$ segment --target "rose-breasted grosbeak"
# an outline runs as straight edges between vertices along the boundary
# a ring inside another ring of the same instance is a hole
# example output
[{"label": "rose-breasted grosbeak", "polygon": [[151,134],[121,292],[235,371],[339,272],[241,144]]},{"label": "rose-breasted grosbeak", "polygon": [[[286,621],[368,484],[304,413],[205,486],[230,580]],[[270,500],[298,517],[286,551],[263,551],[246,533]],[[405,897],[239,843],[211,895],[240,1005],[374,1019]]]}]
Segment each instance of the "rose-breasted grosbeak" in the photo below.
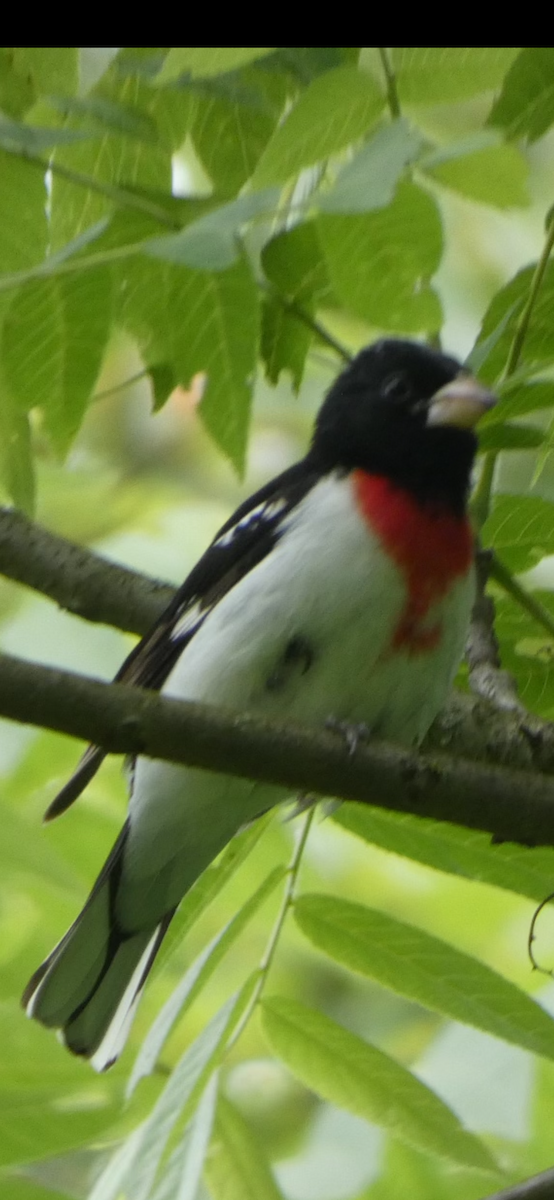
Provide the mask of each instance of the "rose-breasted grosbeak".
[{"label": "rose-breasted grosbeak", "polygon": [[[407,743],[420,741],[442,706],[461,657],[474,591],[472,534],[465,512],[476,442],[472,427],[494,399],[451,358],[408,341],[383,340],[362,351],[337,379],[321,407],[308,455],[241,505],[217,535],[155,627],[132,652],[116,678],[172,696],[229,706],[321,727],[330,715],[343,722],[364,722],[375,735]],[[30,981],[23,998],[29,1014],[47,1025],[62,1029],[66,1045],[101,1069],[113,1062],[122,1047],[138,997],[172,917],[185,892],[242,825],[287,797],[279,788],[138,757],[133,765],[129,817],[79,917]],[[58,815],[76,799],[103,759],[103,751],[91,747],[47,814]]]}]

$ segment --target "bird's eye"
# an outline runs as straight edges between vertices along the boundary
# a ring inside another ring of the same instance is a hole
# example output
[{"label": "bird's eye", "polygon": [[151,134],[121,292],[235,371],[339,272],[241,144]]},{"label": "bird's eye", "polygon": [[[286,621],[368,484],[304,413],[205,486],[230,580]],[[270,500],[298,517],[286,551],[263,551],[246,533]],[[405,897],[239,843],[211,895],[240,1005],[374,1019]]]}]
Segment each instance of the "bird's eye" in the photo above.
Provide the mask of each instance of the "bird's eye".
[{"label": "bird's eye", "polygon": [[386,379],[382,387],[383,394],[388,398],[394,401],[406,401],[410,395],[410,388],[404,375],[400,374],[393,374]]}]

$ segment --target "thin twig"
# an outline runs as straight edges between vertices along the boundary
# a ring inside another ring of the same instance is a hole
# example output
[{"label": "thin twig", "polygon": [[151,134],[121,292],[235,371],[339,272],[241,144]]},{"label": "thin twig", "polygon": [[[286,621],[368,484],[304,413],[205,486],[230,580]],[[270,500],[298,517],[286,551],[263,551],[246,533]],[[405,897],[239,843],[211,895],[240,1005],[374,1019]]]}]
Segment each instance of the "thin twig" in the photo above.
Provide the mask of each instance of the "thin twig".
[{"label": "thin twig", "polygon": [[346,363],[352,362],[352,354],[322,325],[295,300],[286,296],[271,284],[260,279],[259,284],[261,289],[280,303],[284,309],[314,333],[323,343],[327,345]]},{"label": "thin twig", "polygon": [[[554,244],[554,219],[547,228],[547,235],[540,258],[537,263],[531,282],[528,297],[518,320],[504,369],[497,383],[499,387],[513,376],[518,369],[531,318],[540,290]],[[484,457],[479,480],[471,502],[471,510],[476,527],[479,531],[489,515],[493,482],[498,453],[490,450]]]},{"label": "thin twig", "polygon": [[396,81],[396,77],[388,56],[387,48],[377,48],[385,77],[387,93],[387,99],[392,118],[397,120],[401,115],[401,111]]},{"label": "thin twig", "polygon": [[280,907],[260,964],[257,982],[247,1007],[226,1048],[227,1053],[238,1040],[249,1021],[262,995],[277,948],[286,918],[294,901],[296,885],[304,851],[315,813],[315,805],[310,808],[300,827],[292,857],[287,873],[286,882]]},{"label": "thin twig", "polygon": [[554,1167],[546,1171],[488,1196],[483,1200],[551,1200],[554,1196]]},{"label": "thin twig", "polygon": [[149,376],[149,368],[145,368],[122,381],[121,382],[99,392],[94,393],[91,397],[91,404],[103,400],[125,390],[133,385]]},{"label": "thin twig", "polygon": [[22,147],[11,147],[3,145],[2,150],[25,161],[40,170],[44,176],[48,172],[84,189],[103,196],[121,207],[133,209],[153,218],[159,223],[174,231],[179,231],[182,223],[169,215],[164,207],[145,197],[120,185],[111,185],[72,169],[59,162],[55,158],[45,159]]}]

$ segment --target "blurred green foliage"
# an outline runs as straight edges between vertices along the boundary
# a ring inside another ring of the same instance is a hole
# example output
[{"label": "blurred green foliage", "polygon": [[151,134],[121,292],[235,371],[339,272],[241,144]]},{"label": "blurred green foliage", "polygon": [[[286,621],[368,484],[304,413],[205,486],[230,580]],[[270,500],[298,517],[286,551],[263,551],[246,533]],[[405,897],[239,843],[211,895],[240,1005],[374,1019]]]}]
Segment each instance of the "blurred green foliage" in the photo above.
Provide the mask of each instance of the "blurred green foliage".
[{"label": "blurred green foliage", "polygon": [[[179,582],[236,503],[302,452],[320,396],[340,366],[337,342],[351,353],[383,332],[431,339],[476,364],[503,396],[484,428],[482,449],[497,472],[482,536],[553,617],[552,560],[554,553],[554,267],[547,264],[531,309],[528,300],[548,245],[544,222],[554,200],[553,50],[462,48],[128,49],[118,51],[16,48],[0,50],[0,484],[3,495],[51,528],[151,574]],[[419,1200],[478,1200],[501,1185],[497,1168],[513,1181],[551,1165],[554,1094],[554,991],[529,968],[525,946],[534,903],[553,888],[554,851],[491,846],[482,835],[346,804],[333,820],[313,822],[297,882],[301,897],[276,946],[260,1022],[253,1001],[298,823],[274,817],[243,833],[186,897],[148,986],[123,1061],[101,1078],[21,1015],[17,1000],[27,977],[74,917],[120,826],[126,798],[119,762],[109,761],[68,817],[41,829],[40,815],[76,762],[78,750],[70,739],[2,724],[0,744],[0,1195],[8,1200],[142,1200],[277,1200]],[[83,624],[4,579],[0,582],[2,648],[27,657],[109,678],[133,643],[117,631]],[[516,676],[524,703],[546,718],[554,717],[553,640],[513,598],[498,594],[498,630],[504,663]],[[528,323],[517,362],[505,374],[527,308]],[[549,958],[547,913],[540,926],[541,955]]]}]

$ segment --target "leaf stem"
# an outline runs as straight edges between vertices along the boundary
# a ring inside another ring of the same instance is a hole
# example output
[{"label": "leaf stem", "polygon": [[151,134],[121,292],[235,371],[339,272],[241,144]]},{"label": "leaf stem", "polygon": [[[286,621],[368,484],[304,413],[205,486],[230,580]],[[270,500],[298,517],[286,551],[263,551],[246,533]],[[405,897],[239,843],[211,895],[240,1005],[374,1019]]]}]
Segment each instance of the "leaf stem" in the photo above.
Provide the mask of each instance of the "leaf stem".
[{"label": "leaf stem", "polygon": [[387,93],[387,98],[392,118],[398,120],[401,116],[401,111],[395,74],[389,59],[387,49],[378,47],[377,49],[385,77]]},{"label": "leaf stem", "polygon": [[497,457],[497,452],[489,451],[484,455],[478,482],[474,490],[470,505],[470,510],[473,523],[477,531],[481,530],[490,513],[491,495]]},{"label": "leaf stem", "polygon": [[501,383],[514,374],[519,364],[533,309],[535,305],[554,244],[554,219],[549,225],[543,250],[535,268],[527,300],[517,323],[515,332],[506,364],[500,380]]},{"label": "leaf stem", "polygon": [[[519,365],[533,310],[536,303],[554,244],[554,219],[547,224],[547,236],[533,275],[527,299],[516,325],[515,331],[505,366],[498,381],[501,385],[515,373]],[[498,452],[490,451],[485,456],[481,473],[471,504],[472,516],[479,531],[489,515],[494,473]],[[522,588],[520,593],[525,594]]]},{"label": "leaf stem", "polygon": [[259,284],[261,289],[278,300],[286,311],[311,330],[322,342],[328,346],[347,364],[352,361],[352,356],[343,344],[334,338],[332,334],[314,318],[296,301],[286,296],[272,285],[260,279]]},{"label": "leaf stem", "polygon": [[125,379],[119,383],[95,393],[91,397],[91,403],[99,401],[109,397],[127,389],[127,388],[149,376],[149,372],[146,367],[132,376]]},{"label": "leaf stem", "polygon": [[126,245],[96,252],[90,255],[72,259],[61,263],[48,260],[26,270],[0,276],[0,293],[13,290],[26,283],[45,277],[56,277],[74,273],[138,255],[143,250],[144,240]]},{"label": "leaf stem", "polygon": [[87,190],[103,196],[121,207],[133,209],[151,217],[168,228],[177,231],[181,228],[181,223],[170,216],[164,207],[149,199],[123,186],[112,185],[97,180],[90,176],[72,169],[59,162],[54,158],[48,160],[21,147],[11,149],[3,145],[3,151],[23,160],[42,171],[44,175],[50,173]]},{"label": "leaf stem", "polygon": [[300,828],[287,874],[287,878],[280,907],[259,967],[258,980],[248,1004],[226,1047],[227,1053],[238,1040],[249,1021],[258,1003],[264,988],[278,945],[286,917],[294,901],[297,881],[304,851],[315,814],[316,807],[314,803],[307,813]]}]

